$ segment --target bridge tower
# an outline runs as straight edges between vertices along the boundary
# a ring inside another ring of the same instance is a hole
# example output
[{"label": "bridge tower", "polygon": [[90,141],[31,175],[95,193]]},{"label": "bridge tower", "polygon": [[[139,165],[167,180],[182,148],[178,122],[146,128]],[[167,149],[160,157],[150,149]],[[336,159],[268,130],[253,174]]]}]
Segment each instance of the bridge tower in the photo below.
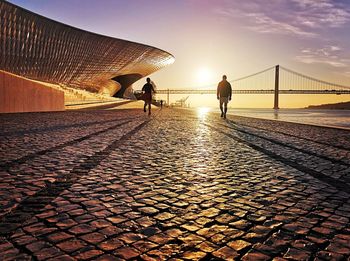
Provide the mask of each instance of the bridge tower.
[{"label": "bridge tower", "polygon": [[274,109],[279,109],[279,65],[276,65],[275,70],[275,82],[274,99]]}]

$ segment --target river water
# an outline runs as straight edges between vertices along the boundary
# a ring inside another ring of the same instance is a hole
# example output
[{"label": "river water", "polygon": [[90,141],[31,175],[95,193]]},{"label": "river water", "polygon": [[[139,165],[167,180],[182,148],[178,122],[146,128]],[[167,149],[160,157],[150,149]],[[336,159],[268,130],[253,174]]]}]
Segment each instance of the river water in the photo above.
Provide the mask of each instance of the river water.
[{"label": "river water", "polygon": [[[299,109],[281,109],[277,110],[269,109],[234,109],[230,108],[227,114],[259,118],[277,120],[309,124],[327,126],[346,128],[350,129],[350,110],[321,110]],[[214,110],[218,112],[220,110]]]}]

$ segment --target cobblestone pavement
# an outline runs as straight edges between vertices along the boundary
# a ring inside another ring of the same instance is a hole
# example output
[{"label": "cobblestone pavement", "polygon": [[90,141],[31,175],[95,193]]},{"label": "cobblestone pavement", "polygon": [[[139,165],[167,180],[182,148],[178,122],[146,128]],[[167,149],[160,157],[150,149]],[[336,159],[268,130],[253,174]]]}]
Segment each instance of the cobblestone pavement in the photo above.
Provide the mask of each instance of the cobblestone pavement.
[{"label": "cobblestone pavement", "polygon": [[233,116],[225,121],[216,115],[187,110],[172,110],[164,109],[149,117],[139,110],[122,110],[0,115],[0,208],[0,260],[224,260],[350,260],[350,131]]}]

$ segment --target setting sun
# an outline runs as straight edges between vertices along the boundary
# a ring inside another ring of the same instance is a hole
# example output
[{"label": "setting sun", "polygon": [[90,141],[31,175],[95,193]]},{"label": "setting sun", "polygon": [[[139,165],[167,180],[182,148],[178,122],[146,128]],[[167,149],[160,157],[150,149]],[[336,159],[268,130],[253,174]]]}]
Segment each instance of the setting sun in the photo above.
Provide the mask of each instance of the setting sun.
[{"label": "setting sun", "polygon": [[196,84],[198,84],[198,86],[204,86],[212,83],[213,81],[213,74],[211,70],[210,70],[206,67],[202,67],[197,70],[196,77]]}]

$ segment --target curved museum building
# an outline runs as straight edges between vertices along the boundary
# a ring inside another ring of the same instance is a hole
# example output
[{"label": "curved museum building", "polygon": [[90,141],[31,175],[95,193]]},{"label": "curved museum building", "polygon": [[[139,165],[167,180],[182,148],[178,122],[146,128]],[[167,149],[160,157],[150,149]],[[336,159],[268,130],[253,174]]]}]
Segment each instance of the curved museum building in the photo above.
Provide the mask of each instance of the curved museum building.
[{"label": "curved museum building", "polygon": [[0,112],[42,111],[59,110],[63,108],[65,90],[79,90],[104,96],[123,97],[126,90],[136,81],[174,62],[174,57],[167,52],[151,46],[101,35],[76,28],[52,20],[7,2],[0,0],[0,15],[1,19],[0,34],[0,104]]}]

